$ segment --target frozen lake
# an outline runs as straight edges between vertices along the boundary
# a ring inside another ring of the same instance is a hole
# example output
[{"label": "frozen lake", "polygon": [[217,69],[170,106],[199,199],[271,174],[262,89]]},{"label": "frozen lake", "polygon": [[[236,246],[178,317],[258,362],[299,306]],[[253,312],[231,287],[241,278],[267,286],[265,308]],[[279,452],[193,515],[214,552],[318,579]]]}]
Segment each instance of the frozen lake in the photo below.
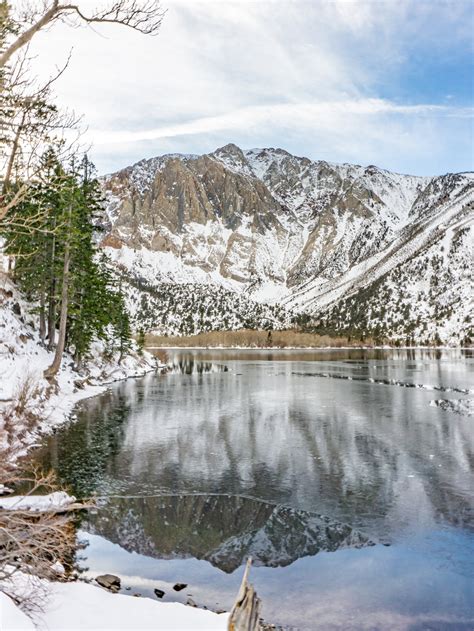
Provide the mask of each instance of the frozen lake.
[{"label": "frozen lake", "polygon": [[[77,421],[50,437],[36,457],[44,464],[52,466],[77,495],[100,495],[98,511],[82,523],[82,537],[89,541],[81,562],[91,576],[104,572],[118,573],[130,590],[152,598],[155,587],[165,591],[164,601],[193,599],[199,606],[228,609],[235,598],[247,555],[255,560],[250,577],[262,599],[265,620],[293,629],[474,629],[474,508],[473,488],[474,420],[469,402],[474,396],[474,358],[470,351],[370,351],[348,350],[296,351],[181,351],[168,351],[176,373],[117,383],[104,395],[85,401],[77,408]],[[171,588],[176,581],[188,584],[180,593]]]}]

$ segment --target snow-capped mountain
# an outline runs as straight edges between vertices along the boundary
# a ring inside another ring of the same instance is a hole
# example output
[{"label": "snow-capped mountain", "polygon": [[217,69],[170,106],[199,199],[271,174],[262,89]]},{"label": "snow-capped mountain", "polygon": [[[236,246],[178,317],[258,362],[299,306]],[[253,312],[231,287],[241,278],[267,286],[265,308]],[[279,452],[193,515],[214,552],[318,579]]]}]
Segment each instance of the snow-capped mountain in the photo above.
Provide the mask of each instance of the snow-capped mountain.
[{"label": "snow-capped mountain", "polygon": [[474,202],[474,173],[462,173],[430,178],[395,174],[373,166],[339,165],[297,157],[281,149],[245,150],[231,144],[206,155],[166,155],[141,162],[102,179],[108,200],[108,233],[102,243],[129,281],[131,310],[146,328],[165,333],[191,333],[219,328],[287,327],[296,313],[308,313],[324,330],[361,336],[370,335],[401,341],[463,343],[469,335],[472,229]]}]

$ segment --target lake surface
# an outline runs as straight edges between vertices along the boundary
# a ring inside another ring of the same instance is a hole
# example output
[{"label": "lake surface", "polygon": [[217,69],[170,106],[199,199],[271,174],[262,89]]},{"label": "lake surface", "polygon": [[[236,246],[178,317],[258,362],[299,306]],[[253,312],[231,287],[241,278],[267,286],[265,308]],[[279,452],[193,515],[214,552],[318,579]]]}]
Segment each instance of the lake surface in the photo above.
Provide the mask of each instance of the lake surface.
[{"label": "lake surface", "polygon": [[[247,555],[255,561],[250,576],[262,601],[265,620],[296,630],[331,629],[474,629],[474,418],[472,412],[474,361],[472,351],[183,351],[168,351],[174,373],[115,383],[107,393],[84,402],[76,409],[77,420],[50,437],[36,457],[45,465],[52,466],[77,495],[99,495],[98,508],[82,525],[81,537],[88,543],[81,562],[87,576],[110,571],[121,576],[124,587],[154,598],[154,588],[165,590],[164,601],[193,599],[199,606],[228,610],[236,595]],[[177,581],[188,584],[180,593],[172,589]]]}]

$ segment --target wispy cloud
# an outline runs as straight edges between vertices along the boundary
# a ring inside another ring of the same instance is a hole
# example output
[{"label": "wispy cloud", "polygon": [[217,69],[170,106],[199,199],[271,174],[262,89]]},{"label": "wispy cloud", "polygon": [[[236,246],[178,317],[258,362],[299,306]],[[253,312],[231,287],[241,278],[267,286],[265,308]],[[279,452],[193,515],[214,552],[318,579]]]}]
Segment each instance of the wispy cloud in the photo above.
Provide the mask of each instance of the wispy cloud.
[{"label": "wispy cloud", "polygon": [[93,155],[101,170],[111,170],[148,156],[168,151],[207,152],[230,141],[247,146],[279,146],[313,158],[376,163],[388,168],[425,173],[472,168],[472,92],[468,88],[473,4],[467,1],[429,3],[410,0],[388,2],[333,0],[280,2],[229,0],[163,0],[169,9],[159,37],[150,39],[115,27],[101,29],[102,38],[90,30],[71,31],[66,27],[55,27],[36,41],[42,70],[50,67],[69,50],[71,39],[76,43],[72,63],[58,85],[58,96],[63,103],[83,113],[90,128],[86,139],[94,144]]},{"label": "wispy cloud", "polygon": [[166,125],[152,129],[103,131],[99,130],[89,130],[97,145],[155,140],[195,134],[214,133],[220,131],[237,132],[263,126],[291,125],[295,130],[310,125],[314,127],[339,125],[341,118],[349,116],[371,116],[383,114],[389,114],[409,116],[430,116],[473,117],[474,112],[473,108],[460,108],[431,104],[401,105],[380,99],[357,99],[359,100],[331,101],[316,103],[290,103],[252,106],[236,109],[220,115],[203,117],[171,125]]}]

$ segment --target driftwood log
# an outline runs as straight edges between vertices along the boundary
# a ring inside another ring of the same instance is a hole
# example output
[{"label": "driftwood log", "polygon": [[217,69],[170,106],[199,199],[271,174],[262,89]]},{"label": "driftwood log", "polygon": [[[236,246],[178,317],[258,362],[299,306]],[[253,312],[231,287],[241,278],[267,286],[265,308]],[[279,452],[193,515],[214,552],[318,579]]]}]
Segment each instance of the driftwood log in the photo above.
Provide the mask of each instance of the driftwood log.
[{"label": "driftwood log", "polygon": [[260,601],[253,586],[248,581],[248,576],[252,561],[250,557],[247,562],[242,581],[237,598],[231,610],[228,625],[228,631],[260,631]]}]

